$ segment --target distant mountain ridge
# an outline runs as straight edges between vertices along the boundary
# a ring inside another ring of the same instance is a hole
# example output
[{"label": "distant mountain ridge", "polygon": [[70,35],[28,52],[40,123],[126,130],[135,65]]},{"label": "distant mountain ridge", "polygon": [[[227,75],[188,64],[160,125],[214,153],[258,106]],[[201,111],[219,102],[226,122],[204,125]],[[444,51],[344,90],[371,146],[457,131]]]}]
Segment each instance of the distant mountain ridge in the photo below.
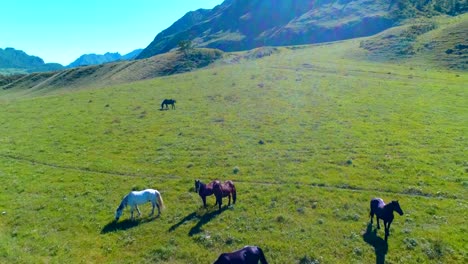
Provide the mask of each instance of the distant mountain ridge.
[{"label": "distant mountain ridge", "polygon": [[25,72],[50,71],[59,70],[64,68],[61,64],[55,63],[45,63],[40,57],[34,56],[29,55],[23,51],[10,48],[0,49],[0,68],[7,69],[17,69],[21,70]]},{"label": "distant mountain ridge", "polygon": [[109,52],[102,55],[92,54],[86,54],[81,56],[66,67],[58,63],[44,63],[43,59],[37,56],[29,55],[26,52],[9,47],[10,48],[0,49],[0,74],[11,74],[18,73],[20,74],[38,72],[44,72],[62,70],[66,68],[71,68],[81,66],[102,64],[117,61],[135,59],[143,49],[137,49],[125,55],[121,55],[118,53],[111,53]]},{"label": "distant mountain ridge", "polygon": [[93,65],[112,62],[122,60],[131,60],[135,58],[139,55],[142,50],[143,49],[137,49],[127,54],[123,55],[117,52],[116,53],[112,53],[108,52],[102,55],[96,54],[85,54],[81,56],[73,62],[66,67],[71,68],[81,66]]},{"label": "distant mountain ridge", "polygon": [[371,35],[392,27],[405,18],[418,15],[431,15],[443,13],[453,15],[466,12],[466,0],[320,0],[227,0],[210,10],[202,9],[190,12],[185,15],[171,26],[157,35],[153,41],[141,53],[136,59],[146,58],[169,51],[177,47],[178,43],[183,40],[191,40],[195,47],[217,48],[226,51],[233,51],[246,50],[262,46],[298,45],[340,40]]}]

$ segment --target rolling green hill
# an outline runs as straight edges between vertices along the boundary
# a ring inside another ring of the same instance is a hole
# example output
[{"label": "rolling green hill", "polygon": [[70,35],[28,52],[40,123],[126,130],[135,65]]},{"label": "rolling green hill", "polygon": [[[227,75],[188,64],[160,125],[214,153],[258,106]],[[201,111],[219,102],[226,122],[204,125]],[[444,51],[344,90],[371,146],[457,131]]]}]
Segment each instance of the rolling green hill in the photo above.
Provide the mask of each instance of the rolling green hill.
[{"label": "rolling green hill", "polygon": [[[466,263],[467,170],[468,100],[466,71],[447,68],[432,58],[456,55],[418,50],[431,33],[435,42],[452,47],[442,40],[465,19],[465,17],[436,20],[436,27],[410,38],[416,54],[395,60],[382,60],[366,41],[382,43],[382,49],[393,48],[382,36],[317,45],[268,48],[225,54],[206,68],[159,78],[156,72],[173,71],[178,67],[163,67],[156,61],[193,62],[174,58],[182,53],[172,53],[131,64],[114,64],[114,71],[104,71],[106,66],[61,72],[60,78],[29,74],[16,86],[0,91],[0,176],[2,180],[0,196],[0,263],[72,262],[103,263],[212,263],[220,253],[235,250],[247,245],[261,246],[270,263],[415,263]],[[155,188],[161,191],[167,208],[159,219],[148,218],[149,206],[141,206],[142,217],[134,221],[128,220],[128,209],[118,223],[113,222],[114,212],[124,195],[131,189]],[[192,188],[196,178],[206,182],[216,178],[234,180],[238,190],[237,204],[220,212],[213,208],[214,198],[208,197],[208,209],[200,208],[201,200]],[[374,230],[369,225],[369,200],[374,197],[399,201],[405,214],[394,218],[388,242],[383,241],[383,230]],[[177,110],[161,111],[159,104],[163,98],[177,98]],[[37,88],[19,84],[35,78],[43,85]],[[406,31],[410,26],[393,30]],[[446,46],[431,49],[443,51]]]},{"label": "rolling green hill", "polygon": [[109,85],[129,82],[190,71],[197,68],[206,66],[222,56],[222,52],[218,50],[206,49],[197,49],[186,54],[177,51],[152,57],[152,58],[134,61],[123,61],[98,65],[85,66],[54,72],[35,73],[27,75],[21,75],[14,78],[8,76],[1,78],[4,83],[0,87],[8,96],[15,97],[22,95],[43,95],[52,92],[57,92],[89,87],[100,87]]},{"label": "rolling green hill", "polygon": [[[37,95],[66,90],[90,87],[99,87],[136,81],[185,72],[204,67],[216,61],[220,63],[236,63],[243,59],[255,59],[270,55],[279,49],[270,47],[263,47],[243,53],[224,53],[218,50],[206,49],[193,49],[187,57],[180,50],[140,60],[119,62],[81,67],[54,72],[36,73],[28,75],[0,76],[0,87],[4,92],[4,96]],[[468,24],[468,15],[464,14],[456,17],[443,16],[431,18],[421,18],[409,20],[403,25],[391,28],[374,36],[361,39],[359,49],[354,50],[348,55],[358,60],[383,61],[398,63],[410,63],[426,67],[466,71],[468,63],[466,38],[468,40],[468,34],[465,29]]]},{"label": "rolling green hill", "polygon": [[439,17],[430,19],[424,18],[412,20],[401,26],[392,28],[373,37],[366,39],[361,42],[361,48],[368,50],[368,58],[372,60],[379,60],[400,62],[404,62],[405,60],[418,61],[422,64],[424,63],[429,67],[441,67],[465,71],[468,69],[468,32],[466,29],[468,26],[468,14],[464,14],[456,17]]}]

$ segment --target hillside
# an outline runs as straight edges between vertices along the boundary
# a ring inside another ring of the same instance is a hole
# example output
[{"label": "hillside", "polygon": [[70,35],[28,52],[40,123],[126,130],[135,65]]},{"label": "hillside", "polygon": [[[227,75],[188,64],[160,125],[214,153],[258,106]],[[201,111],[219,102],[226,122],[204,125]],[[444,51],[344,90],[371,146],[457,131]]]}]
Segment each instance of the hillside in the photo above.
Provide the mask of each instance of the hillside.
[{"label": "hillside", "polygon": [[[124,61],[98,65],[81,67],[54,72],[23,75],[0,76],[0,88],[13,94],[17,91],[23,93],[42,94],[57,90],[64,89],[104,86],[130,82],[191,71],[208,65],[214,62],[218,64],[229,64],[238,63],[245,59],[257,59],[277,53],[281,49],[270,47],[263,47],[240,53],[224,53],[218,50],[204,49],[194,49],[187,55],[180,51],[175,51],[145,59],[130,61]],[[409,20],[403,25],[391,28],[377,35],[357,40],[360,47],[352,50],[346,55],[357,60],[415,64],[438,69],[451,69],[466,72],[468,63],[466,43],[467,36],[468,14],[463,14],[455,17],[443,16],[426,19],[419,19]]]},{"label": "hillside", "polygon": [[36,56],[32,56],[27,54],[23,51],[12,48],[0,49],[0,73],[25,73],[45,71],[50,71],[59,70],[64,68],[63,66],[57,63],[46,63],[40,58]]},{"label": "hillside", "polygon": [[146,59],[131,61],[125,61],[96,65],[80,67],[53,72],[36,73],[6,78],[0,78],[4,84],[0,88],[11,93],[19,92],[24,93],[42,94],[59,89],[67,89],[87,87],[105,86],[113,84],[124,83],[190,71],[197,68],[204,67],[208,65],[222,56],[222,52],[218,50],[206,49],[197,49],[191,51],[187,54],[177,51],[159,55]]},{"label": "hillside", "polygon": [[143,49],[137,49],[127,54],[123,55],[117,52],[116,53],[112,53],[108,52],[104,54],[85,54],[81,56],[73,62],[71,63],[66,67],[71,68],[82,66],[94,65],[112,62],[122,60],[130,60],[134,59],[139,55],[142,50]]},{"label": "hillside", "polygon": [[377,0],[373,1],[363,0],[281,0],[277,1],[261,0],[229,0],[210,10],[199,10],[190,12],[176,22],[172,26],[158,34],[150,45],[144,49],[138,58],[146,58],[169,51],[177,46],[181,40],[191,40],[196,47],[203,47],[216,48],[225,51],[233,51],[246,50],[261,46],[295,45],[316,43],[340,40],[372,35],[399,24],[403,20],[409,17],[422,16],[432,16],[438,14],[458,15],[467,11],[466,0],[458,0],[454,1],[444,0],[415,1],[399,0]]},{"label": "hillside", "polygon": [[419,61],[419,63],[434,67],[443,67],[456,70],[468,71],[468,30],[468,14],[464,14],[456,17],[439,17],[431,19],[417,19],[408,21],[405,25],[392,28],[377,35],[361,41],[360,47],[368,51],[367,58],[372,60],[402,62],[406,60]]}]

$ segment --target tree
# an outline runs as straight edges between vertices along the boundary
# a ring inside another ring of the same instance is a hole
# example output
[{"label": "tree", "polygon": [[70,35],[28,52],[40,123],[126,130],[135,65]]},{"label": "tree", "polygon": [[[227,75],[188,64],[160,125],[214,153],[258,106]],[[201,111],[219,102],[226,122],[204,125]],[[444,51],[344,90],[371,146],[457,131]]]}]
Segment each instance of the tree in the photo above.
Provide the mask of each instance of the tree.
[{"label": "tree", "polygon": [[179,50],[183,52],[185,56],[186,55],[187,55],[189,51],[193,49],[192,45],[192,41],[190,40],[183,40],[178,43]]}]

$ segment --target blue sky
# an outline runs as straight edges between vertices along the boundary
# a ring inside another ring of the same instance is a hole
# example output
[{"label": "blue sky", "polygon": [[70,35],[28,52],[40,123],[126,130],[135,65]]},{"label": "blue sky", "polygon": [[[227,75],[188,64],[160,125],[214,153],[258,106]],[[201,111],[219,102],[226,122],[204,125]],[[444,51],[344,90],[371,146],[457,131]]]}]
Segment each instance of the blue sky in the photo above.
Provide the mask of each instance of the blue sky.
[{"label": "blue sky", "polygon": [[24,51],[28,54],[41,57],[46,62],[55,62],[67,65],[82,55],[91,53],[102,54],[106,52],[118,52],[123,55],[138,48],[146,48],[158,33],[167,28],[186,13],[201,8],[211,9],[217,5],[221,4],[224,0],[67,0],[11,0],[0,2],[0,48],[10,47]]}]

